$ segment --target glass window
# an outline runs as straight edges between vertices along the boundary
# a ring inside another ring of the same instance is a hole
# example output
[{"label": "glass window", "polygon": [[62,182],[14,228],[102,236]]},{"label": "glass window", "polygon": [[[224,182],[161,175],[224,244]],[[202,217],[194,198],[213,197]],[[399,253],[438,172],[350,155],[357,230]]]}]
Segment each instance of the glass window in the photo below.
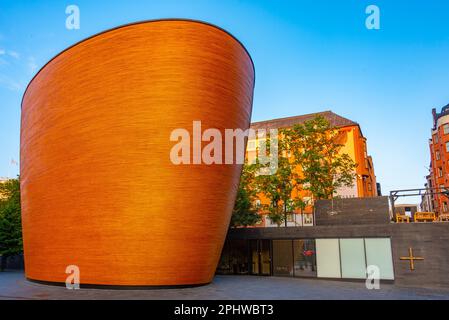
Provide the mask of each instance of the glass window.
[{"label": "glass window", "polygon": [[389,238],[371,238],[369,239],[365,239],[366,257],[367,266],[373,265],[377,266],[380,270],[380,278],[387,280],[394,280],[394,273],[392,257],[391,246],[391,242]]},{"label": "glass window", "polygon": [[293,253],[292,240],[273,240],[273,275],[278,276],[293,276]]},{"label": "glass window", "polygon": [[226,241],[223,248],[219,263],[217,267],[216,273],[219,274],[232,274],[231,261],[230,250],[230,246],[228,241]]},{"label": "glass window", "polygon": [[257,160],[257,155],[255,151],[249,151],[247,150],[246,156],[249,164],[255,164]]},{"label": "glass window", "polygon": [[259,257],[258,244],[258,240],[250,240],[250,244],[251,260],[251,274],[259,274]]},{"label": "glass window", "polygon": [[271,226],[278,226],[278,224],[270,218],[268,217],[266,217],[266,220],[270,227]]},{"label": "glass window", "polygon": [[225,244],[222,253],[219,264],[217,270],[217,274],[248,274],[248,242],[245,240],[228,240]]},{"label": "glass window", "polygon": [[260,261],[260,271],[262,275],[270,275],[271,273],[271,255],[270,240],[261,240],[259,241]]},{"label": "glass window", "polygon": [[359,239],[340,239],[340,244],[342,276],[343,278],[356,279],[366,279],[366,268],[365,253],[364,242],[363,237]]},{"label": "glass window", "polygon": [[340,261],[339,243],[339,239],[316,239],[316,254],[317,272],[317,276],[323,278],[341,278]]},{"label": "glass window", "polygon": [[317,277],[316,257],[315,240],[311,239],[306,239],[304,240],[293,240],[294,258],[294,277]]},{"label": "glass window", "polygon": [[445,145],[446,147],[446,152],[449,152],[449,141],[448,142],[447,141]]},{"label": "glass window", "polygon": [[270,240],[250,240],[250,247],[251,269],[251,274],[260,275],[271,275],[271,269],[270,252],[271,254],[270,245]]},{"label": "glass window", "polygon": [[304,214],[303,215],[303,225],[306,226],[313,226],[313,214],[310,214],[306,213]]},{"label": "glass window", "polygon": [[438,176],[441,177],[443,176],[443,171],[441,167],[439,168],[438,169]]},{"label": "glass window", "polygon": [[265,148],[266,150],[267,144],[266,139],[258,139],[257,142],[257,146],[259,149],[263,149]]},{"label": "glass window", "polygon": [[434,134],[434,143],[438,143],[439,142],[438,137],[438,135],[436,134]]},{"label": "glass window", "polygon": [[249,270],[248,251],[248,242],[245,240],[230,240],[231,250],[231,256],[232,270],[234,274],[248,274]]},{"label": "glass window", "polygon": [[444,124],[443,126],[443,130],[444,134],[448,134],[449,132],[449,124]]},{"label": "glass window", "polygon": [[440,160],[440,153],[441,152],[437,151],[435,153],[436,160]]},{"label": "glass window", "polygon": [[254,140],[250,140],[252,141],[248,141],[247,146],[247,150],[255,150],[256,148],[256,141]]}]

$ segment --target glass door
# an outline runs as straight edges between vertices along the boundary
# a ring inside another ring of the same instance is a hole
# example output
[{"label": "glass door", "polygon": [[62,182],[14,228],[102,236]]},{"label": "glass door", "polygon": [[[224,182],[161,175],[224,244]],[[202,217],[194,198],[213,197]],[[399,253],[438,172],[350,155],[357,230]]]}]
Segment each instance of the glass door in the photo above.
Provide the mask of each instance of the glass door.
[{"label": "glass door", "polygon": [[259,240],[260,248],[260,256],[259,254],[260,260],[260,274],[263,275],[271,275],[271,255],[270,240]]},{"label": "glass door", "polygon": [[258,240],[250,240],[250,248],[251,268],[251,274],[256,275],[260,274],[259,273],[259,255],[258,244]]},{"label": "glass door", "polygon": [[251,274],[256,275],[271,275],[271,247],[270,240],[250,240],[250,244],[251,264],[252,266],[251,270]]}]

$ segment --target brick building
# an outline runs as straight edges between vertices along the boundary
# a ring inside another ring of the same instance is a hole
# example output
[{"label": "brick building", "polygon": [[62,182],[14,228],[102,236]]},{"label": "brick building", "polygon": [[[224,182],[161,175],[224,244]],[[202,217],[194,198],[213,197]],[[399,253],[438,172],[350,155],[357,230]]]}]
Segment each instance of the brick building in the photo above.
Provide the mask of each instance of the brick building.
[{"label": "brick building", "polygon": [[[427,178],[427,188],[445,188],[449,187],[449,104],[442,108],[441,113],[437,113],[435,107],[432,111],[433,118],[432,137],[429,141],[429,145],[431,158],[430,170],[430,174]],[[432,203],[427,206],[433,209],[437,215],[449,213],[449,199],[445,196],[441,194],[432,194],[431,197]]]}]

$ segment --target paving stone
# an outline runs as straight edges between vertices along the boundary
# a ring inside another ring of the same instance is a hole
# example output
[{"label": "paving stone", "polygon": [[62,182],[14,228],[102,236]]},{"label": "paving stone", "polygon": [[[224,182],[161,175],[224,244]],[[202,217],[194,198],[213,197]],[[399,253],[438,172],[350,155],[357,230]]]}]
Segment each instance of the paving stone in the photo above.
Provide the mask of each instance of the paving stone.
[{"label": "paving stone", "polygon": [[2,272],[0,276],[0,299],[132,299],[178,299],[209,300],[222,299],[226,300],[233,299],[266,299],[270,300],[285,299],[354,299],[373,300],[382,299],[395,300],[414,299],[421,300],[438,299],[449,300],[449,290],[443,289],[431,289],[402,287],[390,284],[381,284],[380,290],[370,290],[366,289],[364,282],[354,282],[332,281],[312,279],[247,276],[216,276],[212,284],[202,287],[179,289],[131,290],[82,289],[78,290],[69,290],[63,287],[43,285],[30,282],[25,279],[23,272]]}]

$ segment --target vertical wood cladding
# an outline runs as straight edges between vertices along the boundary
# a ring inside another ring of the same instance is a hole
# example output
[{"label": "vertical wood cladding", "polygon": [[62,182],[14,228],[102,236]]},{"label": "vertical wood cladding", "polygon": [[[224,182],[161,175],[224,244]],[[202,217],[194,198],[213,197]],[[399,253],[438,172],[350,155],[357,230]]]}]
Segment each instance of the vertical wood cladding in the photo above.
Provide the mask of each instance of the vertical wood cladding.
[{"label": "vertical wood cladding", "polygon": [[254,82],[254,69],[250,56],[237,40],[221,29],[204,23],[185,20],[161,20],[128,25],[102,33],[79,43],[58,55],[45,66],[31,82],[24,96],[22,107],[21,150],[21,179],[26,277],[42,281],[65,282],[67,265],[78,265],[82,284],[117,285],[186,285],[207,283],[212,280],[226,234],[241,172],[241,165],[174,165],[170,160],[170,150],[176,143],[169,140],[173,129],[186,128],[192,136],[192,121],[201,120],[203,129],[249,128]]}]

